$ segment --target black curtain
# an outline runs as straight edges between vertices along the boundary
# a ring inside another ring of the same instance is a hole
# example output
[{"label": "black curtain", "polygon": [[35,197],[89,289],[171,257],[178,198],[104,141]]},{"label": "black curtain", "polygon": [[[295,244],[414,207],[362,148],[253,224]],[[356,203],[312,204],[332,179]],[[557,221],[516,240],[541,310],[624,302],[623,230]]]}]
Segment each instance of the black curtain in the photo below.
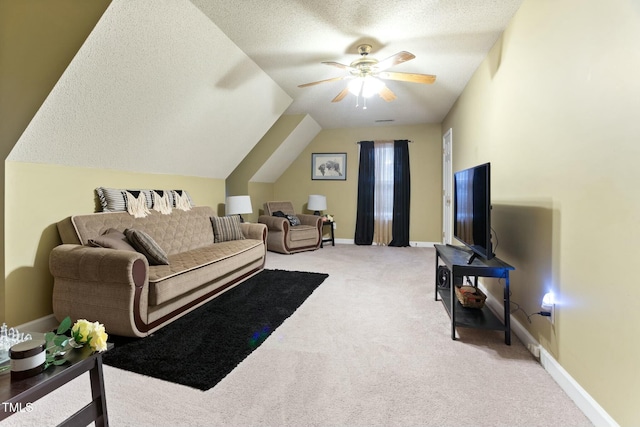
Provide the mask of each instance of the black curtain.
[{"label": "black curtain", "polygon": [[401,247],[410,246],[409,238],[410,204],[410,172],[409,159],[408,140],[396,140],[394,143],[394,190],[392,234],[393,238],[389,246]]},{"label": "black curtain", "polygon": [[374,202],[375,172],[374,141],[360,141],[360,153],[358,183],[357,212],[355,235],[355,245],[371,245],[373,241],[374,227]]}]

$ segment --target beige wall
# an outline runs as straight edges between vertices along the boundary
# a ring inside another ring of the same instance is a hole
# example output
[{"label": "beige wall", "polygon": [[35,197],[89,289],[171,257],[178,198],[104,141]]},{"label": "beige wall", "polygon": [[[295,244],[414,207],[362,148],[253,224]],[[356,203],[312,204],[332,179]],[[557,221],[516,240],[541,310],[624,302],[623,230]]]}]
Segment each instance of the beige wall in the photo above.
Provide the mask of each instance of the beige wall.
[{"label": "beige wall", "polygon": [[[312,213],[305,209],[309,194],[321,194],[327,196],[327,209],[324,213],[333,214],[337,223],[336,238],[353,240],[355,231],[359,153],[357,142],[364,140],[381,140],[408,139],[414,142],[409,144],[412,187],[411,195],[410,240],[422,242],[441,241],[441,210],[440,195],[442,190],[441,169],[441,128],[439,124],[434,125],[392,126],[365,128],[329,129],[321,131],[287,170],[283,174],[274,185],[274,198],[278,200],[291,200],[298,213]],[[311,153],[347,152],[347,181],[311,181]]]},{"label": "beige wall", "polygon": [[[58,0],[54,2],[46,2],[39,0],[0,0],[0,149],[1,157],[0,176],[2,181],[0,185],[0,223],[5,223],[5,187],[11,184],[5,178],[4,161],[27,125],[109,4],[111,0],[97,0],[89,2],[81,0]],[[13,249],[5,244],[4,228],[0,228],[0,276],[5,278],[5,251],[10,253]],[[0,321],[5,321],[5,306],[14,304],[5,297],[5,281],[0,282]]]},{"label": "beige wall", "polygon": [[[555,290],[558,300],[555,325],[536,315],[528,323],[522,310],[513,314],[544,345],[579,384],[621,425],[635,425],[640,418],[637,398],[640,394],[640,344],[636,338],[640,319],[640,300],[635,297],[637,287],[627,267],[640,254],[637,243],[640,239],[637,164],[640,157],[640,122],[636,116],[640,110],[640,5],[630,1],[525,0],[504,34],[478,70],[443,124],[443,131],[453,127],[454,171],[489,160],[492,164],[493,225],[500,240],[497,255],[517,267],[512,277],[512,297],[528,314],[539,311],[540,300],[547,289]],[[498,288],[494,283],[491,290],[498,295]]]},{"label": "beige wall", "polygon": [[257,222],[259,215],[264,214],[264,204],[265,202],[274,200],[274,183],[264,183],[250,182],[248,186],[253,208],[253,213],[249,215],[244,215],[242,216],[251,222]]},{"label": "beige wall", "polygon": [[298,115],[285,115],[281,116],[241,162],[226,179],[226,187],[227,195],[231,196],[248,194],[248,183],[260,168],[286,139],[300,122],[304,119],[304,115],[300,114]]},{"label": "beige wall", "polygon": [[60,243],[55,223],[71,215],[95,212],[97,200],[94,189],[99,186],[118,188],[143,188],[184,189],[188,191],[197,205],[221,206],[224,202],[224,181],[207,178],[131,173],[110,170],[90,169],[28,163],[5,162],[7,188],[6,192],[5,235],[7,248],[5,289],[6,307],[6,322],[10,325],[17,325],[52,314],[51,300],[53,280],[48,270],[48,259],[51,249]]}]

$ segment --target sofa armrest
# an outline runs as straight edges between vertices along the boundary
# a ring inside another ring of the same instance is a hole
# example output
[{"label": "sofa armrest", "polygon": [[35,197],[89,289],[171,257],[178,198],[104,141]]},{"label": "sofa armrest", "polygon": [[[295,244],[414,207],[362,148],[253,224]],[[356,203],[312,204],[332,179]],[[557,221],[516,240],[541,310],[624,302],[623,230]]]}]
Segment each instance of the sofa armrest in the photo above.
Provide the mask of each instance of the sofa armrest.
[{"label": "sofa armrest", "polygon": [[289,222],[286,218],[266,215],[261,215],[258,220],[260,224],[261,223],[266,225],[270,231],[282,231],[286,232],[289,228]]},{"label": "sofa armrest", "polygon": [[320,228],[320,224],[322,221],[322,217],[317,215],[305,214],[299,214],[295,215],[300,219],[302,225],[308,225],[312,226],[316,228]]},{"label": "sofa armrest", "polygon": [[148,285],[148,261],[142,254],[132,251],[96,248],[72,244],[64,244],[54,248],[50,254],[49,263],[50,272],[54,277],[54,284],[52,302],[55,316],[58,321],[69,315],[73,320],[83,318],[93,321],[99,321],[105,325],[108,334],[144,337],[147,331]]},{"label": "sofa armrest", "polygon": [[[92,247],[70,244],[63,244],[54,248],[50,255],[49,265],[50,271],[53,276],[85,282],[98,282],[117,285],[127,284],[137,287],[143,286],[148,278],[148,260],[140,253],[131,251]],[[139,263],[135,264],[135,260],[142,260],[144,267],[144,271],[140,271]]]},{"label": "sofa armrest", "polygon": [[267,233],[267,227],[265,224],[257,223],[245,223],[240,224],[241,229],[245,238],[250,239],[261,240],[266,243]]}]

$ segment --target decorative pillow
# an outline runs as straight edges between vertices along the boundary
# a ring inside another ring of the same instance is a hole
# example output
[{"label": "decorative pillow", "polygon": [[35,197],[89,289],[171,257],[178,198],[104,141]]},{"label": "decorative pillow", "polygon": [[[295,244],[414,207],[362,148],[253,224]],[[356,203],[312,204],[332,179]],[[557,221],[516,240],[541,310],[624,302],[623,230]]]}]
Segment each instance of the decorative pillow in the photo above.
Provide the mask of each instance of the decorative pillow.
[{"label": "decorative pillow", "polygon": [[153,238],[143,231],[134,229],[126,229],[124,233],[131,244],[137,251],[143,254],[147,258],[150,265],[168,265],[169,263],[166,253],[160,247],[153,239]]},{"label": "decorative pillow", "polygon": [[172,211],[172,204],[171,200],[169,196],[170,192],[161,190],[152,190],[151,194],[153,201],[153,209],[163,214],[170,214]]},{"label": "decorative pillow", "polygon": [[211,220],[214,232],[214,242],[217,243],[228,241],[239,240],[245,239],[244,235],[242,232],[240,224],[240,215],[230,215],[232,216],[216,217],[211,217]]},{"label": "decorative pillow", "polygon": [[293,215],[286,215],[286,217],[288,220],[291,226],[296,226],[301,225],[301,221],[300,220],[297,216]]},{"label": "decorative pillow", "polygon": [[124,250],[136,252],[136,249],[128,243],[126,236],[121,232],[115,229],[109,228],[103,235],[98,237],[95,239],[90,239],[88,242],[90,246],[105,248],[115,249],[120,250]]},{"label": "decorative pillow", "polygon": [[144,194],[147,209],[154,209],[163,213],[168,213],[165,205],[168,204],[169,206],[184,210],[190,210],[195,204],[186,190],[160,190],[138,189],[116,189],[112,188],[98,187],[96,190],[103,212],[107,212],[128,211],[129,204],[127,198],[127,191],[137,199],[140,197],[140,193]]},{"label": "decorative pillow", "polygon": [[143,191],[129,190],[124,191],[125,201],[128,213],[136,218],[140,218],[145,217],[150,213],[150,211],[147,205],[147,197]]},{"label": "decorative pillow", "polygon": [[150,190],[132,190],[98,187],[96,190],[103,212],[108,212],[127,211],[126,192],[128,191],[137,192],[141,192],[145,194],[145,199],[148,209],[152,208],[153,199],[152,199]]},{"label": "decorative pillow", "polygon": [[284,212],[280,211],[276,211],[272,213],[272,216],[280,217],[285,218],[289,221],[290,225],[293,226],[301,225],[301,221],[300,220],[297,216],[293,215],[285,214]]},{"label": "decorative pillow", "polygon": [[190,210],[193,204],[187,192],[183,190],[172,190],[173,200],[173,206],[178,209],[185,211]]}]

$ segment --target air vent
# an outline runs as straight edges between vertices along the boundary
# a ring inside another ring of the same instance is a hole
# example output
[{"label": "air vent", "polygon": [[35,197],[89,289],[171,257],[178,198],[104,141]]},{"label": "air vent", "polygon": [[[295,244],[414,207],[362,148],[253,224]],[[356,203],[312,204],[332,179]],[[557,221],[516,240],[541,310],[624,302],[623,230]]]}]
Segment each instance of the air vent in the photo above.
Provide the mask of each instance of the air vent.
[{"label": "air vent", "polygon": [[393,122],[396,120],[392,119],[378,119],[380,120],[375,120],[375,123],[386,123]]}]

